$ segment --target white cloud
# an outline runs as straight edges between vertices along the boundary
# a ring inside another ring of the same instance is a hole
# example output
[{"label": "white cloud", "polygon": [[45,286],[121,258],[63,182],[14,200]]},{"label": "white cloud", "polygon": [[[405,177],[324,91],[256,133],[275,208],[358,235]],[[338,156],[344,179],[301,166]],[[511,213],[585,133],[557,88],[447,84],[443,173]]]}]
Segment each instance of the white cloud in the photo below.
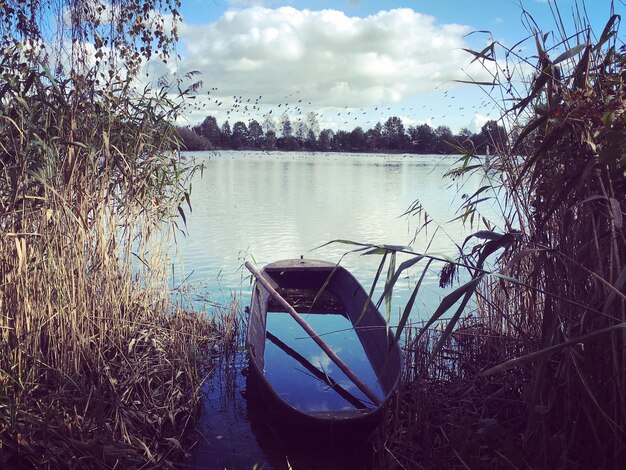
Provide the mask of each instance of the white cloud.
[{"label": "white cloud", "polygon": [[[181,71],[199,70],[206,89],[216,88],[207,103],[211,109],[220,112],[232,103],[227,100],[234,95],[262,96],[262,105],[277,107],[301,99],[316,109],[324,107],[356,107],[399,102],[411,96],[434,89],[437,85],[457,79],[467,79],[466,71],[479,81],[484,73],[480,64],[468,65],[470,56],[461,49],[467,46],[463,36],[471,30],[470,26],[437,23],[434,17],[418,13],[410,9],[394,9],[363,18],[351,17],[340,11],[332,10],[313,11],[284,7],[273,9],[260,6],[227,10],[217,22],[204,25],[182,24],[180,29],[184,49],[178,67]],[[215,98],[224,103],[220,109],[215,108]]]},{"label": "white cloud", "polygon": [[[328,357],[324,351],[320,351],[320,353],[309,358],[309,362],[315,366],[315,367],[320,368],[323,372],[327,374],[331,374],[333,370],[333,364],[329,357]],[[339,353],[341,349],[340,348],[335,350],[335,353]]]},{"label": "white cloud", "polygon": [[498,119],[491,116],[476,113],[471,122],[467,127],[473,132],[480,132],[483,125],[487,122],[491,120],[496,120]]},{"label": "white cloud", "polygon": [[278,0],[227,0],[227,3],[235,7],[244,7],[270,5],[277,3]]}]

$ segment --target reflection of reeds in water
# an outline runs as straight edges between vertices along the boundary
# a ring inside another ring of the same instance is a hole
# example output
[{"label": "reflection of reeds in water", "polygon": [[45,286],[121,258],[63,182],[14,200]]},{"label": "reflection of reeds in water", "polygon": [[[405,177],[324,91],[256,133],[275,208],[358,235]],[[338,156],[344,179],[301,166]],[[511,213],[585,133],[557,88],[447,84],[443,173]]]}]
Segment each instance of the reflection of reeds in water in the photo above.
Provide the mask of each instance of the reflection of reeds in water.
[{"label": "reflection of reeds in water", "polygon": [[0,465],[95,467],[165,465],[183,453],[184,436],[192,423],[196,411],[199,366],[211,332],[210,324],[199,317],[174,310],[168,303],[163,245],[169,239],[160,222],[172,220],[184,198],[184,183],[190,167],[169,150],[168,104],[150,95],[129,96],[123,92],[122,83],[111,83],[109,89],[96,91],[76,76],[71,82],[57,82],[37,68],[25,70],[22,65],[4,63],[3,118],[0,122],[0,283]]},{"label": "reflection of reeds in water", "polygon": [[220,335],[218,354],[215,373],[211,382],[214,386],[219,388],[220,407],[224,410],[229,409],[237,403],[235,395],[237,391],[237,381],[242,368],[242,361],[246,338],[244,320],[237,298],[233,297],[228,306],[217,309],[215,314],[217,331]]}]

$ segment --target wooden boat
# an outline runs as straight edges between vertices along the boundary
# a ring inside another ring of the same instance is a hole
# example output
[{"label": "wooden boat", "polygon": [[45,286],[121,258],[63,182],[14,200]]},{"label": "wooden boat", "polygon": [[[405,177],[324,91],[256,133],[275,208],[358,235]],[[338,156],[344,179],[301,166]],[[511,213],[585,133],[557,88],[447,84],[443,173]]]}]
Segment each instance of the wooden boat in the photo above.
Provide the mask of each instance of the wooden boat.
[{"label": "wooden boat", "polygon": [[[335,429],[348,428],[365,430],[377,425],[382,417],[384,407],[397,387],[401,370],[401,356],[399,347],[380,312],[368,299],[367,293],[354,277],[344,268],[335,264],[316,260],[295,259],[276,262],[268,265],[259,272],[272,288],[266,288],[258,279],[254,286],[249,313],[248,338],[249,370],[256,383],[254,393],[260,394],[272,416],[280,422],[315,427],[331,425]],[[358,397],[342,387],[331,377],[301,356],[266,329],[268,312],[286,312],[269,291],[275,290],[299,313],[310,315],[341,314],[352,324],[365,355],[375,374],[379,396],[375,402]],[[265,359],[266,341],[271,341],[301,364],[308,372],[324,382],[353,406],[348,408],[308,411],[297,408],[284,400],[267,379],[265,372]]]}]

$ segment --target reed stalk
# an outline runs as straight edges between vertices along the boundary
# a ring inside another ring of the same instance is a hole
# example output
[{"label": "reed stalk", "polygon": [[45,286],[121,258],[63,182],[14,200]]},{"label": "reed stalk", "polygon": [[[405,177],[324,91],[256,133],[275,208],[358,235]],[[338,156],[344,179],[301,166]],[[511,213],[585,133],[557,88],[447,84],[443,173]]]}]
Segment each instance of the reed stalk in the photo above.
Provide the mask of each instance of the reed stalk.
[{"label": "reed stalk", "polygon": [[73,468],[160,467],[172,465],[190,445],[185,440],[195,420],[205,353],[213,340],[213,324],[202,317],[182,312],[171,304],[167,281],[167,243],[178,228],[178,215],[190,209],[187,185],[196,166],[179,156],[170,126],[180,105],[170,99],[171,89],[135,91],[124,81],[113,78],[103,86],[94,86],[94,76],[75,73],[68,79],[54,78],[42,63],[25,61],[19,47],[0,54],[0,222],[0,460],[2,468],[21,467]]},{"label": "reed stalk", "polygon": [[[476,285],[465,284],[444,300],[431,321],[406,328],[406,376],[377,448],[380,468],[621,468],[626,452],[626,294],[626,229],[623,222],[626,211],[626,127],[624,69],[626,50],[619,36],[620,17],[611,12],[603,31],[592,31],[584,2],[576,2],[573,12],[575,31],[567,33],[557,2],[551,2],[557,33],[546,34],[524,10],[522,14],[531,31],[527,40],[536,52],[531,58],[494,41],[482,51],[471,52],[493,75],[493,84],[485,90],[493,95],[501,92],[503,117],[499,122],[507,129],[508,141],[500,141],[487,169],[483,157],[467,151],[449,175],[457,179],[479,171],[487,186],[465,199],[459,218],[486,226],[462,243],[458,261],[447,263],[441,274],[442,284],[450,283],[459,269],[467,269]],[[502,221],[487,221],[479,210],[487,200],[502,205]],[[472,291],[475,302],[470,310],[449,315],[464,291]],[[532,73],[522,88],[512,72],[532,66]]]}]

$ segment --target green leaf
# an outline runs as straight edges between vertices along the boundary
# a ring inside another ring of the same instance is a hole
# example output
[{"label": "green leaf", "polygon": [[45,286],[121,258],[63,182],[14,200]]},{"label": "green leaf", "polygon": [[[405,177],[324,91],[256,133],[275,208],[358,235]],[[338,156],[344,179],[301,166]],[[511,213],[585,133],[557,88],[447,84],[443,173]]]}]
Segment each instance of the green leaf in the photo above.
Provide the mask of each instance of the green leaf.
[{"label": "green leaf", "polygon": [[426,325],[421,328],[416,340],[417,342],[428,329],[433,324],[438,320],[462,297],[469,292],[473,292],[482,278],[482,275],[470,281],[457,289],[443,299],[438,307],[426,324]]},{"label": "green leaf", "polygon": [[[538,96],[548,81],[551,76],[549,72],[546,68],[539,70],[539,74],[532,83],[531,89],[528,95],[524,98],[511,109],[512,111],[520,108],[520,112],[534,99]],[[522,136],[518,137],[518,142],[520,141]],[[543,116],[544,118],[547,116]]]},{"label": "green leaf", "polygon": [[13,98],[16,101],[29,113],[31,112],[30,108],[26,101],[22,97],[18,95],[14,95]]},{"label": "green leaf", "polygon": [[505,247],[514,240],[517,235],[512,233],[508,233],[497,239],[493,240],[486,243],[482,248],[480,252],[479,258],[477,262],[477,266],[480,270],[482,268],[483,264],[488,257],[496,251],[500,249]]},{"label": "green leaf", "polygon": [[603,114],[601,119],[604,125],[608,127],[612,125],[615,122],[616,118],[615,112],[609,111],[607,111],[607,112]]},{"label": "green leaf", "polygon": [[312,311],[313,307],[316,303],[319,297],[323,294],[329,283],[332,277],[336,271],[339,267],[342,260],[345,255],[345,253],[336,264],[326,279],[314,298],[312,303],[311,304],[309,311]]},{"label": "green leaf", "polygon": [[468,236],[463,243],[463,248],[471,238],[475,238],[493,241],[501,239],[504,235],[500,233],[494,232],[492,231],[482,230]]},{"label": "green leaf", "polygon": [[380,245],[365,243],[356,242],[344,239],[334,239],[310,250],[313,251],[335,243],[363,247],[353,251],[353,252],[360,251],[364,251],[368,249],[372,250],[363,253],[367,255],[372,254],[383,254],[387,252],[411,252],[411,246],[397,245],[390,245],[386,244]]},{"label": "green leaf", "polygon": [[[406,304],[395,334],[394,340],[391,344],[391,346],[397,342],[398,342],[402,334],[404,328],[407,322],[411,312],[419,290],[432,261],[433,263],[433,259],[429,259],[421,274],[420,278],[417,283],[409,299]],[[422,259],[421,257],[417,260]]]},{"label": "green leaf", "polygon": [[483,192],[489,189],[491,189],[494,187],[491,185],[485,185],[478,189],[478,190],[466,199],[469,201],[470,201],[475,197],[479,195]]},{"label": "green leaf", "polygon": [[523,141],[532,131],[536,129],[543,124],[547,122],[548,118],[548,115],[543,115],[530,123],[523,129],[513,146],[512,152],[515,152],[519,146]]},{"label": "green leaf", "polygon": [[384,290],[386,293],[384,297],[385,299],[385,308],[386,314],[387,324],[388,326],[390,318],[391,312],[391,305],[393,286],[394,285],[389,283],[393,279],[396,266],[396,258],[397,252],[393,251],[391,255],[391,259],[389,264],[387,273],[387,277]]},{"label": "green leaf", "polygon": [[491,272],[491,276],[508,281],[517,284],[522,284],[520,280],[516,278],[497,272],[493,272],[492,274]]},{"label": "green leaf", "polygon": [[[469,300],[474,293],[475,289],[482,277],[482,275],[467,283],[464,287],[466,287],[461,295],[463,295],[463,299],[457,310],[449,321],[433,349],[425,366],[426,370],[428,368],[452,333]],[[450,308],[454,303],[447,307]]]},{"label": "green leaf", "polygon": [[625,265],[621,272],[617,278],[614,282],[614,288],[616,289],[610,291],[603,307],[603,313],[608,314],[611,306],[613,302],[617,296],[617,292],[623,292],[624,285],[626,282],[626,267]]},{"label": "green leaf", "polygon": [[456,260],[450,256],[444,253],[424,253],[423,255],[424,257],[433,258],[435,259],[444,260],[451,263],[456,263]]},{"label": "green leaf", "polygon": [[497,85],[497,83],[493,82],[482,81],[462,80],[454,80],[454,82],[468,84],[478,85],[487,86],[491,86],[493,87]]},{"label": "green leaf", "polygon": [[[424,258],[423,254],[415,257],[406,261],[402,262],[394,274],[392,278],[385,287],[385,290],[377,303],[377,307],[380,307],[382,301],[387,294],[387,290],[388,286],[394,287],[396,283],[402,272],[414,265]],[[433,260],[431,259],[429,263]]]},{"label": "green leaf", "polygon": [[611,197],[609,200],[609,205],[611,210],[613,222],[614,222],[616,229],[621,230],[623,226],[623,218],[619,201]]},{"label": "green leaf", "polygon": [[469,49],[463,48],[461,49],[474,56],[473,62],[480,59],[491,61],[496,61],[493,57],[494,53],[494,43],[491,43],[481,51],[477,52]]},{"label": "green leaf", "polygon": [[311,251],[316,250],[322,248],[331,244],[343,244],[359,246],[364,247],[369,247],[373,248],[377,245],[369,244],[367,244],[344,239],[334,239],[316,247]]},{"label": "green leaf", "polygon": [[489,240],[498,240],[504,236],[504,234],[499,233],[491,231],[483,230],[484,231],[479,231],[471,235],[467,238],[474,237]]},{"label": "green leaf", "polygon": [[385,253],[382,258],[368,295],[368,297],[356,322],[353,323],[356,327],[363,317],[367,309],[371,302],[372,296],[385,263],[387,255],[387,253]]},{"label": "green leaf", "polygon": [[362,256],[371,255],[384,255],[389,251],[386,249],[377,247],[364,252],[363,254],[362,252]]},{"label": "green leaf", "polygon": [[603,147],[599,154],[599,161],[603,164],[610,164],[619,160],[624,155],[625,139],[621,132],[613,129],[607,133],[606,138],[608,144],[603,146]]}]

